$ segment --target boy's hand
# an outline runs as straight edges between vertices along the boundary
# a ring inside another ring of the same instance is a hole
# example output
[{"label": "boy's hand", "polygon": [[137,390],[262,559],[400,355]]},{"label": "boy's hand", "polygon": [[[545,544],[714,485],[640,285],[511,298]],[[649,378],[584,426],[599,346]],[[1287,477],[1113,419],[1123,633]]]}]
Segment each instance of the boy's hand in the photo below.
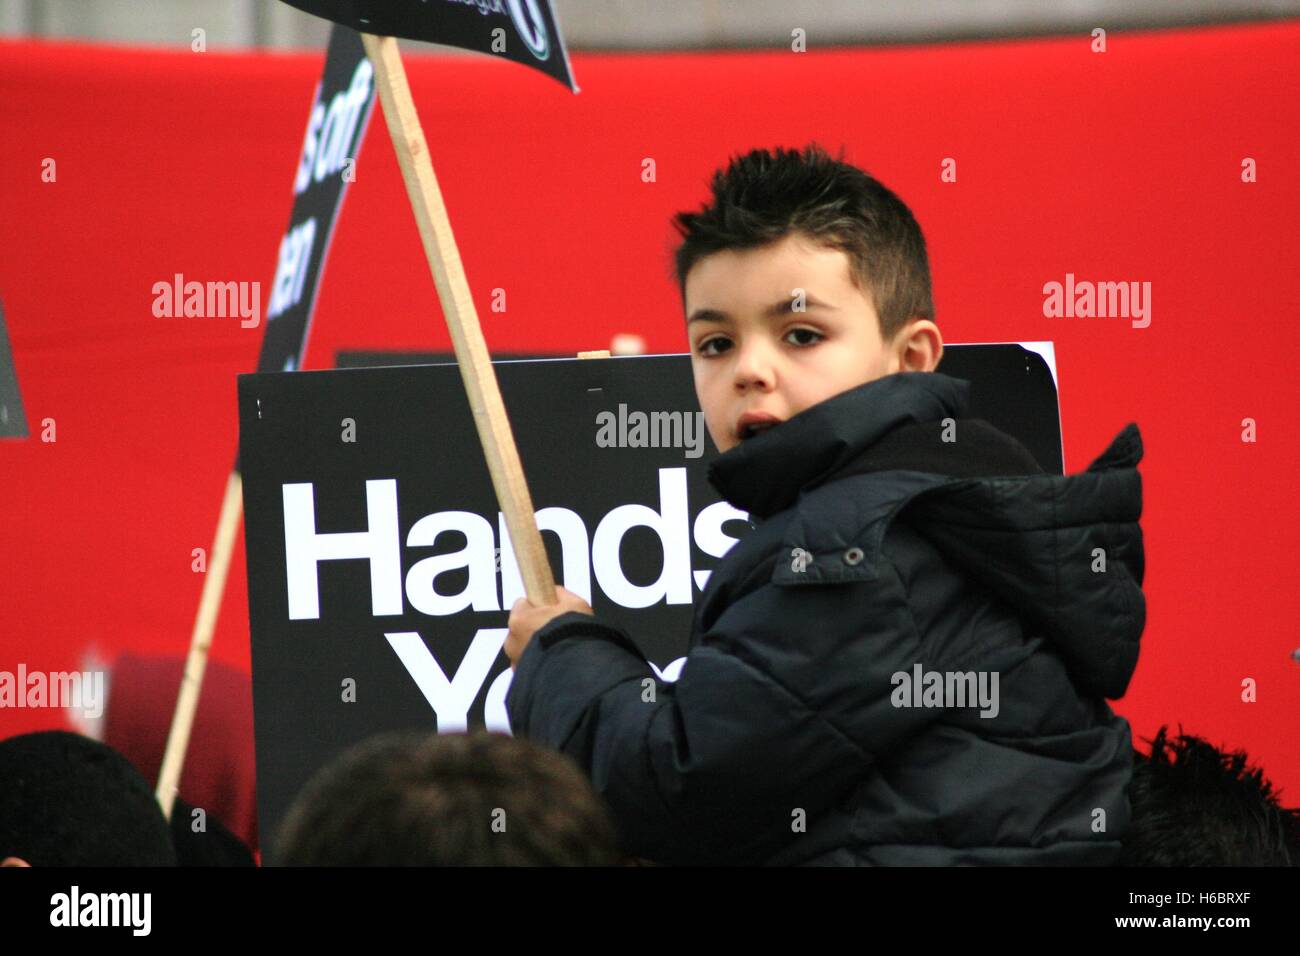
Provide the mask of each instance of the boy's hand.
[{"label": "boy's hand", "polygon": [[594,616],[594,611],[582,597],[562,587],[556,586],[557,604],[539,607],[531,604],[526,597],[516,601],[512,607],[508,622],[509,631],[504,649],[513,669],[524,652],[534,633],[555,617],[568,612],[578,612]]}]

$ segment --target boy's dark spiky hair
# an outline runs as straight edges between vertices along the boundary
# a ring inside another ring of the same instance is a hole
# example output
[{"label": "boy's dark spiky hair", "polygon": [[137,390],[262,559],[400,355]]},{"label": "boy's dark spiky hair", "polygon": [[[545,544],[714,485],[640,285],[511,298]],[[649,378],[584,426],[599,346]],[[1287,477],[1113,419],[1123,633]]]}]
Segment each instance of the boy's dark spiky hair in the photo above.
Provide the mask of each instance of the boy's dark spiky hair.
[{"label": "boy's dark spiky hair", "polygon": [[1248,757],[1243,751],[1224,752],[1198,737],[1179,733],[1177,739],[1169,740],[1164,726],[1151,742],[1150,756],[1135,752],[1135,767],[1130,793],[1133,820],[1123,842],[1121,866],[1300,866],[1300,810],[1283,807],[1271,783],[1264,778],[1262,769],[1248,767]]},{"label": "boy's dark spiky hair", "polygon": [[911,211],[894,193],[864,171],[830,154],[814,143],[803,149],[757,149],[733,158],[727,167],[713,174],[711,201],[698,212],[680,212],[672,221],[683,240],[675,255],[675,277],[684,301],[686,276],[701,258],[724,250],[757,248],[796,233],[847,254],[855,282],[871,296],[880,321],[882,337],[887,343],[912,318],[934,319],[929,267],[923,234]]}]

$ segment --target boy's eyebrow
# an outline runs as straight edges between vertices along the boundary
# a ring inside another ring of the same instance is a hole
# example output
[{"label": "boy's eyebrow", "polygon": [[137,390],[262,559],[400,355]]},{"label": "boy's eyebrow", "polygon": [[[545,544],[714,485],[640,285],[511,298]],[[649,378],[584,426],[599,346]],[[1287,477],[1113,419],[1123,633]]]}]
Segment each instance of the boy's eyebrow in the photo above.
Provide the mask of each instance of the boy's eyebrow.
[{"label": "boy's eyebrow", "polygon": [[[729,314],[724,311],[714,309],[702,308],[694,311],[687,319],[687,325],[699,321],[707,321],[724,322],[729,320]],[[775,318],[794,313],[794,296],[783,298],[769,306],[763,311],[763,317],[769,319]],[[804,293],[804,304],[807,309],[817,308],[835,310],[835,307],[820,301],[810,294]]]}]

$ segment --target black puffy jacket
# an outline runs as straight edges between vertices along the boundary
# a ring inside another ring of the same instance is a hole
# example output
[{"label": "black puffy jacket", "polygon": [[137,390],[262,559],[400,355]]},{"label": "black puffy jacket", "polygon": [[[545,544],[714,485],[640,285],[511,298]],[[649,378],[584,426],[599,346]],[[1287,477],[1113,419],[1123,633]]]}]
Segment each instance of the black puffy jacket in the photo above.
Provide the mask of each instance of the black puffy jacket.
[{"label": "black puffy jacket", "polygon": [[[1104,701],[1123,696],[1135,666],[1144,617],[1139,430],[1130,423],[1084,474],[1045,476],[1022,445],[980,420],[964,419],[969,383],[935,373],[900,373],[867,383],[814,406],[716,458],[708,475],[721,494],[758,523],[716,567],[695,610],[691,649],[677,682],[644,684],[655,676],[626,634],[587,615],[564,613],[539,630],[522,656],[506,701],[514,732],[565,751],[582,765],[615,813],[629,852],[664,863],[1003,864],[1108,864],[1114,861],[1131,814],[1126,793],[1132,767],[1131,729]],[[982,676],[996,707],[955,697],[962,675]],[[908,682],[934,691],[935,672],[950,695],[914,696]]]}]

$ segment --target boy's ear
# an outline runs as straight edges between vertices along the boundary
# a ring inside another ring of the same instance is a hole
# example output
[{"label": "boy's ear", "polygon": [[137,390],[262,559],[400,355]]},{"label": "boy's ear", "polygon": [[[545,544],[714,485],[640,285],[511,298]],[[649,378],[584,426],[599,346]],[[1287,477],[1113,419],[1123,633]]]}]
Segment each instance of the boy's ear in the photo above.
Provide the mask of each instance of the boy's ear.
[{"label": "boy's ear", "polygon": [[910,371],[933,372],[938,366],[943,354],[943,339],[938,327],[931,319],[911,319],[899,330],[893,342],[891,362],[894,371]]}]

